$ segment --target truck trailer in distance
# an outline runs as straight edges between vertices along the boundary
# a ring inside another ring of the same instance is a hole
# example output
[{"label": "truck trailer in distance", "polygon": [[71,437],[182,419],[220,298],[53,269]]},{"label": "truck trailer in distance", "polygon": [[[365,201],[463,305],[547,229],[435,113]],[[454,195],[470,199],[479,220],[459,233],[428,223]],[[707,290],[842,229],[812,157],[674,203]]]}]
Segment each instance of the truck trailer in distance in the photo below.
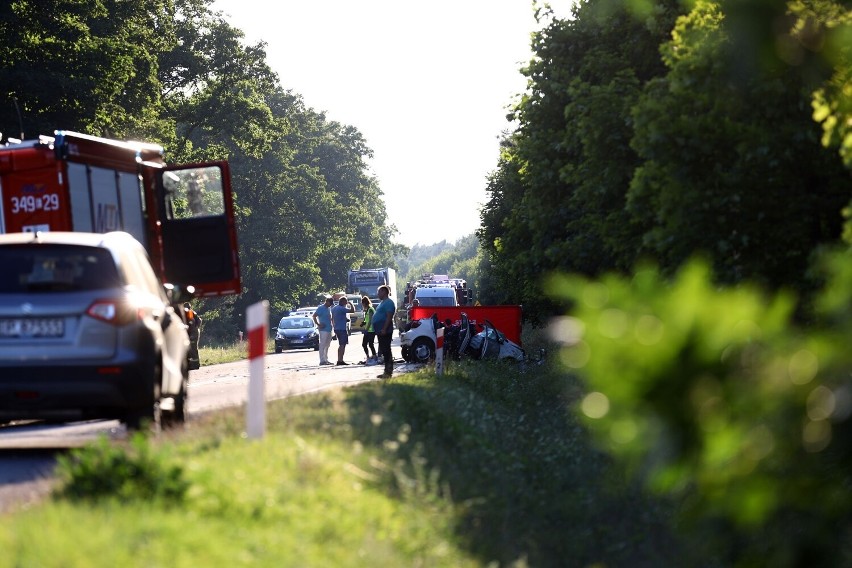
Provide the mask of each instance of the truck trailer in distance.
[{"label": "truck trailer in distance", "polygon": [[389,297],[399,306],[397,301],[396,278],[396,273],[395,269],[387,267],[380,268],[362,268],[350,270],[348,276],[347,293],[352,294],[367,295],[371,300],[374,306],[379,303],[377,290],[382,285],[387,285],[390,289],[390,293]]}]

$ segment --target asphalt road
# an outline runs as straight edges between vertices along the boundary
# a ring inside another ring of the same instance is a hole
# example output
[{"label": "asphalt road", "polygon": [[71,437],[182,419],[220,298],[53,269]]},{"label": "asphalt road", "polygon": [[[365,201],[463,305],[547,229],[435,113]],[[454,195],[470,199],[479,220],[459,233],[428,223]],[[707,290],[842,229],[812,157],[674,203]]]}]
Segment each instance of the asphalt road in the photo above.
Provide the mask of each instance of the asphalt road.
[{"label": "asphalt road", "polygon": [[[102,435],[115,439],[124,439],[128,436],[124,425],[117,421],[105,421],[101,420],[52,425],[35,422],[11,424],[0,428],[0,513],[17,509],[36,502],[50,492],[54,482],[52,474],[57,454],[93,441]],[[311,350],[294,350],[276,354],[268,353],[264,358],[264,384],[265,398],[269,400],[352,385],[362,382],[376,380],[384,367],[358,365],[364,358],[361,348],[361,334],[353,334],[343,360],[351,364],[344,366],[318,366],[318,353]],[[231,406],[238,406],[247,402],[250,371],[249,361],[207,366],[190,372],[188,407],[191,421],[193,415]],[[412,370],[417,367],[397,362],[395,374]],[[335,361],[338,344],[335,340],[329,351],[329,358]],[[396,360],[400,361],[398,338],[395,337],[393,350]]]}]

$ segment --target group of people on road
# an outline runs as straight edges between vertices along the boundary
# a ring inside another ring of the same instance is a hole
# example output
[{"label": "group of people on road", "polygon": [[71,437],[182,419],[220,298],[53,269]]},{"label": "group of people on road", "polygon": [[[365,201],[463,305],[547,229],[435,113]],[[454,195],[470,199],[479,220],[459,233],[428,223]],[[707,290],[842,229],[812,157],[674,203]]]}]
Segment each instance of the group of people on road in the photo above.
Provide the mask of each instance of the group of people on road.
[{"label": "group of people on road", "polygon": [[[390,288],[385,285],[378,287],[379,304],[374,308],[369,298],[364,296],[361,300],[364,311],[364,321],[360,324],[364,329],[364,336],[362,346],[366,356],[368,365],[377,363],[380,354],[384,362],[384,372],[377,378],[391,378],[393,369],[393,357],[391,351],[391,343],[393,332],[393,316],[397,307],[390,297]],[[347,323],[350,314],[354,313],[354,306],[348,302],[345,296],[341,297],[335,306],[333,296],[326,296],[323,303],[318,306],[313,315],[313,319],[319,332],[319,365],[347,365],[343,358],[348,341]],[[327,357],[333,335],[336,335],[339,344],[336,363],[332,363]],[[378,338],[379,350],[377,355],[373,342],[374,338]]]}]

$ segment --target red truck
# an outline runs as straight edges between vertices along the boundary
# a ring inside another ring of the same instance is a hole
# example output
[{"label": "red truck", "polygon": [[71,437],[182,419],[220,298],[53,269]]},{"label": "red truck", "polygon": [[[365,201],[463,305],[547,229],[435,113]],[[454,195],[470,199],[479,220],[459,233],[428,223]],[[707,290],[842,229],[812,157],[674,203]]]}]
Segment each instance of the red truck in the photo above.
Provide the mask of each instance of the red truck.
[{"label": "red truck", "polygon": [[54,135],[0,146],[0,233],[51,231],[77,231],[101,233],[124,230],[143,244],[161,281],[175,286],[176,299],[198,296],[214,296],[241,293],[241,284],[229,167],[226,161],[168,166],[164,160],[164,148],[154,144],[113,140],[67,131],[56,131]]}]

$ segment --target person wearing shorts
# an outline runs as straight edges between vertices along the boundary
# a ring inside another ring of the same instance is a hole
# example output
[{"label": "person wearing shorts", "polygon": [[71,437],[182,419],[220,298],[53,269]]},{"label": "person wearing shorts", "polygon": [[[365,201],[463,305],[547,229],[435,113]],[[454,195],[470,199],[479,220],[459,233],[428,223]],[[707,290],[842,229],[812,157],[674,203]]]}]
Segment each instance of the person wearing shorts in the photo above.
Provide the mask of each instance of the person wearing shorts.
[{"label": "person wearing shorts", "polygon": [[349,319],[349,315],[355,311],[351,303],[349,303],[346,297],[342,296],[339,300],[337,305],[331,308],[331,313],[334,333],[337,337],[339,346],[338,351],[337,365],[348,365],[343,359],[348,339],[347,324]]}]

